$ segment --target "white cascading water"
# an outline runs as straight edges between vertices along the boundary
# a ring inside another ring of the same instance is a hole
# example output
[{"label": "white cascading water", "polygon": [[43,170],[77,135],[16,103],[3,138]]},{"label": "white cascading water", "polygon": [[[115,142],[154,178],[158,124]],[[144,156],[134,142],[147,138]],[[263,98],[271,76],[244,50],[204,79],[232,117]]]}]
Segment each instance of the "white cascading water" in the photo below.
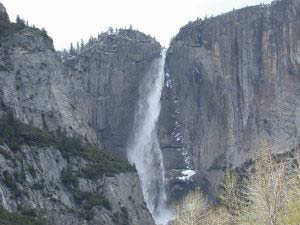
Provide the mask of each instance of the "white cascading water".
[{"label": "white cascading water", "polygon": [[171,212],[166,208],[165,174],[162,154],[157,133],[157,124],[161,107],[161,94],[164,83],[164,71],[166,52],[167,51],[163,50],[160,58],[153,60],[153,61],[142,82],[139,88],[139,97],[138,106],[135,113],[134,129],[132,139],[127,149],[128,158],[131,163],[135,164],[141,181],[142,189],[147,206],[149,210],[152,214],[156,224],[167,224],[171,217]]}]

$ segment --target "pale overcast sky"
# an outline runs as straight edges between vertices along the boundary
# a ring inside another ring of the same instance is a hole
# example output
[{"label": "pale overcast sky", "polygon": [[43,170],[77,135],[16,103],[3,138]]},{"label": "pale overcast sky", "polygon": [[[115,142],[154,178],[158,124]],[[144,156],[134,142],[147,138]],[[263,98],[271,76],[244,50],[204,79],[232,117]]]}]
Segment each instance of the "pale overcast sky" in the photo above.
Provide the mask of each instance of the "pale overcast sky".
[{"label": "pale overcast sky", "polygon": [[108,27],[128,27],[131,23],[134,28],[156,37],[163,45],[168,45],[170,38],[178,32],[180,27],[186,24],[189,20],[194,21],[197,17],[202,18],[206,15],[217,15],[221,13],[246,6],[258,4],[262,2],[270,4],[271,0],[87,0],[83,1],[75,0],[0,0],[7,9],[11,20],[15,20],[17,13],[26,20],[40,28],[46,28],[49,35],[53,38],[56,49],[68,48],[71,42],[79,41],[82,37],[86,42],[90,36],[95,36],[102,31],[106,31]]}]

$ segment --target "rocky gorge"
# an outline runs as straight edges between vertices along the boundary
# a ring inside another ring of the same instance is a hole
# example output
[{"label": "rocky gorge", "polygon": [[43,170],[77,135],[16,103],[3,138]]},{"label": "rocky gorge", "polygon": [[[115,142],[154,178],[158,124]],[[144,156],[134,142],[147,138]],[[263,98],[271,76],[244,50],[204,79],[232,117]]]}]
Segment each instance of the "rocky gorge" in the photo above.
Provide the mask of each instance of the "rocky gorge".
[{"label": "rocky gorge", "polygon": [[[59,52],[54,49],[52,40],[45,31],[29,26],[22,22],[16,23],[11,22],[4,6],[0,2],[0,114],[3,118],[10,115],[29,130],[36,129],[47,137],[66,135],[66,139],[79,138],[83,143],[75,142],[80,146],[92,146],[94,159],[73,151],[75,145],[63,147],[55,141],[44,144],[24,141],[25,134],[16,132],[12,137],[23,137],[17,146],[8,144],[6,133],[0,136],[0,204],[6,211],[39,218],[46,224],[110,224],[155,225],[154,221],[147,207],[136,170],[127,163],[127,150],[134,131],[141,86],[153,64],[161,55],[162,46],[153,38],[133,29],[120,29],[100,34],[75,51]],[[280,0],[268,5],[251,6],[221,15],[192,22],[181,28],[179,32],[171,41],[164,62],[164,83],[161,93],[160,115],[151,132],[157,132],[165,171],[166,193],[170,204],[183,196],[189,191],[199,186],[210,196],[215,195],[224,176],[226,168],[239,169],[255,158],[261,140],[270,143],[275,153],[287,152],[299,145],[300,99],[299,79],[300,69],[300,0]],[[102,168],[83,173],[89,165],[98,165],[102,156],[96,156],[98,151],[109,153],[108,164],[120,168],[112,173],[102,173]],[[91,177],[91,172],[102,176]],[[71,180],[66,184],[66,173]]]}]

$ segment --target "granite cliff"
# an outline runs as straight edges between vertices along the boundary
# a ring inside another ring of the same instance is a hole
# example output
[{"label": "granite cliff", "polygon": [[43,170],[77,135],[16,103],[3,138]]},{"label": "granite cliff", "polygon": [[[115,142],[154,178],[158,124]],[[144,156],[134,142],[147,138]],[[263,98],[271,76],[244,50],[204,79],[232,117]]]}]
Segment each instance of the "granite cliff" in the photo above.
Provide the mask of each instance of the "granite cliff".
[{"label": "granite cliff", "polygon": [[27,123],[31,122],[36,126],[48,130],[54,130],[59,126],[70,133],[77,134],[90,141],[108,147],[112,150],[117,150],[125,145],[127,135],[133,120],[135,103],[137,98],[138,83],[144,72],[150,64],[154,57],[158,57],[160,52],[160,44],[153,39],[137,31],[129,30],[121,30],[117,33],[110,34],[106,33],[101,35],[90,45],[85,47],[80,54],[70,56],[62,61],[61,57],[54,49],[51,38],[44,31],[23,25],[11,23],[6,24],[9,28],[7,34],[2,36],[0,58],[1,99],[4,105],[12,109],[16,117]]},{"label": "granite cliff", "polygon": [[[15,135],[20,135],[18,143],[8,143],[9,139],[1,123],[0,179],[1,211],[22,214],[40,218],[43,224],[136,224],[154,225],[154,221],[145,204],[138,175],[135,170],[120,169],[118,162],[112,155],[107,157],[109,164],[101,163],[106,148],[125,156],[124,147],[134,113],[136,93],[139,79],[155,57],[159,57],[160,45],[154,39],[137,31],[129,30],[121,30],[117,33],[104,33],[92,42],[92,46],[86,45],[84,50],[78,54],[66,57],[55,51],[52,41],[45,30],[27,26],[21,18],[17,23],[10,22],[4,6],[0,3],[0,117],[13,116],[18,123],[31,127],[22,132],[18,129],[8,128]],[[59,145],[49,142],[43,145],[25,142],[29,137],[27,133],[32,129],[36,131],[30,137],[34,140],[45,140],[39,135],[46,131],[45,138],[54,135],[58,137],[64,136],[68,138],[77,137],[94,150],[93,157],[86,157],[91,152],[89,148],[79,155],[73,151],[82,144],[67,146],[63,151]],[[100,168],[108,166],[117,170],[112,173],[102,174]],[[120,159],[122,166],[129,163]]]},{"label": "granite cliff", "polygon": [[[252,6],[207,19],[194,21],[181,28],[179,33],[172,39],[167,53],[165,67],[165,84],[163,89],[159,122],[159,137],[165,165],[169,199],[174,200],[199,185],[209,194],[214,194],[223,178],[226,167],[239,168],[254,159],[260,142],[264,140],[272,144],[275,153],[285,153],[299,144],[300,104],[300,0],[281,0],[268,5]],[[52,40],[45,31],[27,26],[22,20],[17,23],[11,23],[4,7],[0,2],[0,117],[11,113],[19,121],[32,127],[36,127],[52,135],[62,132],[69,137],[80,137],[83,142],[97,148],[100,152],[106,149],[125,158],[127,145],[134,123],[134,116],[138,101],[140,84],[154,59],[160,57],[161,45],[152,38],[140,32],[129,29],[121,29],[101,34],[76,50],[67,53],[55,51]],[[76,182],[69,186],[64,184],[64,175],[67,171],[71,177],[94,163],[92,159],[71,153],[66,157],[65,152],[56,145],[41,146],[22,143],[16,152],[5,140],[0,145],[0,187],[1,205],[6,211],[21,213],[24,208],[31,209],[49,224],[154,224],[152,217],[145,206],[139,180],[135,171],[119,171],[110,176],[104,176],[93,179],[89,176],[76,176]],[[92,209],[93,215],[82,216],[86,207]],[[91,198],[100,200],[91,203]]]},{"label": "granite cliff", "polygon": [[[153,225],[154,221],[146,206],[140,186],[140,182],[135,169],[126,162],[101,149],[82,142],[76,137],[68,137],[64,134],[56,134],[44,131],[16,120],[10,115],[6,114],[0,120],[1,129],[0,134],[0,203],[2,208],[9,212],[17,212],[22,215],[35,219],[40,224],[74,225],[117,224],[146,224]],[[6,224],[4,218],[0,215],[0,222]]]},{"label": "granite cliff", "polygon": [[73,77],[71,79],[74,86],[76,103],[74,105],[79,110],[80,118],[88,123],[95,132],[102,146],[126,157],[126,147],[130,132],[133,128],[134,114],[139,95],[138,92],[139,85],[143,78],[153,59],[159,57],[161,48],[160,44],[152,38],[134,30],[119,29],[113,32],[101,34],[97,39],[92,39],[78,54],[70,55],[63,61],[67,68],[67,74]]},{"label": "granite cliff", "polygon": [[194,181],[201,184],[207,191],[215,189],[221,181],[226,167],[237,168],[255,157],[255,152],[263,139],[272,145],[275,154],[290,150],[299,144],[300,92],[299,86],[300,82],[300,0],[294,0],[274,1],[271,5],[260,5],[237,10],[215,17],[192,22],[181,28],[179,32],[171,42],[167,55],[166,68],[167,74],[162,103],[162,109],[160,121],[160,134],[162,147],[170,174],[170,194],[180,192],[185,184],[181,184],[179,180],[171,176],[175,170],[194,169],[197,173],[198,178],[194,174]]}]

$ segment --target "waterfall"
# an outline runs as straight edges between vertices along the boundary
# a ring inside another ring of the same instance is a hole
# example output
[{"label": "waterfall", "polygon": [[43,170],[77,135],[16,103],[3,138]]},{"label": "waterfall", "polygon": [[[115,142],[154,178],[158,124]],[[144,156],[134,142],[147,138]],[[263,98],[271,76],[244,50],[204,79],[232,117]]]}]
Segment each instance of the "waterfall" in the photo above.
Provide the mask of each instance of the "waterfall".
[{"label": "waterfall", "polygon": [[161,107],[161,101],[160,103],[161,94],[164,83],[164,71],[166,51],[162,50],[160,58],[154,59],[139,88],[139,98],[137,108],[135,114],[134,128],[132,138],[128,146],[127,153],[129,161],[135,165],[137,169],[141,182],[143,194],[149,210],[152,214],[155,220],[156,224],[166,224],[170,217],[170,213],[166,206],[165,175],[162,153],[160,147],[157,132],[157,124]]}]

